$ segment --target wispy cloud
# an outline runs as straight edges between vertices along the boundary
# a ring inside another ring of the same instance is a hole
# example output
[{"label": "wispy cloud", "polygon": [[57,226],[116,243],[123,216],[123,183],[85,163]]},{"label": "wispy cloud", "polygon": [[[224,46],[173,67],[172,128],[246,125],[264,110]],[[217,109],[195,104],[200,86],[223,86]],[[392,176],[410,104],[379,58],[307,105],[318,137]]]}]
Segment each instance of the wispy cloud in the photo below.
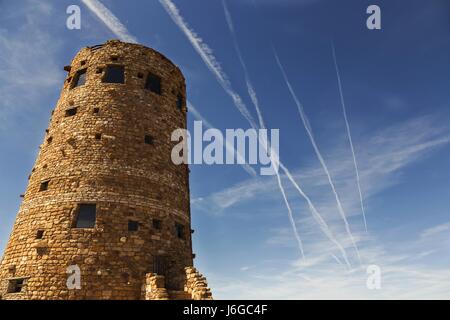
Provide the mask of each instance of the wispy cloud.
[{"label": "wispy cloud", "polygon": [[109,30],[117,36],[121,41],[133,43],[137,43],[138,41],[136,37],[132,35],[116,16],[98,0],[81,0],[88,8],[90,10],[107,26]]},{"label": "wispy cloud", "polygon": [[439,234],[446,233],[450,233],[450,222],[448,222],[443,224],[442,224],[423,230],[420,236],[422,239],[427,238],[429,238]]},{"label": "wispy cloud", "polygon": [[[358,138],[365,142],[360,147],[360,154],[361,162],[360,173],[365,182],[365,192],[367,201],[375,195],[396,184],[401,183],[402,174],[407,167],[431,155],[433,150],[444,147],[450,143],[450,127],[435,116],[425,116],[408,120],[367,134]],[[273,212],[278,212],[279,198],[275,192],[278,188],[275,180],[261,177],[257,181],[249,180],[203,197],[202,201],[193,205],[197,210],[212,211],[203,209],[213,207],[218,212],[225,214],[234,210],[240,210],[240,206],[244,206],[258,199],[265,199],[264,208]],[[316,202],[320,204],[318,208],[329,224],[328,228],[333,231],[341,244],[346,248],[352,247],[352,243],[335,214],[335,200],[329,189],[329,184],[319,165],[311,164],[294,171],[294,178],[303,180],[303,186]],[[348,155],[344,136],[341,143],[337,143],[335,148],[331,152],[329,167],[334,172],[335,180],[342,191],[342,201],[348,209],[349,216],[355,216],[359,214],[359,197],[355,189],[353,160]],[[329,239],[324,242],[317,232],[317,221],[308,216],[303,216],[295,222],[302,227],[303,240],[308,259],[317,254],[323,253],[328,256],[323,259],[329,259],[333,253],[328,243]],[[293,236],[286,230],[275,229],[272,237],[268,238],[268,243],[286,246],[292,246]],[[360,246],[361,257],[363,261],[371,261],[366,254],[361,252],[361,247],[368,238],[365,232],[355,229],[353,233],[355,242]],[[422,237],[447,231],[448,225],[443,225],[438,227],[424,231]],[[292,203],[292,210],[304,211],[308,206],[297,200]],[[286,190],[289,198],[297,192],[294,186]],[[250,214],[259,215],[258,211]],[[283,180],[288,177],[283,175]]]},{"label": "wispy cloud", "polygon": [[[48,89],[58,87],[62,82],[64,75],[62,70],[56,63],[56,55],[61,46],[61,42],[53,38],[46,23],[51,17],[53,9],[50,4],[37,1],[27,1],[22,4],[27,9],[8,16],[9,12],[1,11],[0,16],[3,22],[9,20],[22,25],[15,27],[0,27],[0,101],[0,128],[4,128],[8,118],[19,111],[36,109],[36,103],[42,100],[45,91],[49,93]],[[31,45],[34,50],[29,50]],[[28,63],[34,61],[40,63]]]}]

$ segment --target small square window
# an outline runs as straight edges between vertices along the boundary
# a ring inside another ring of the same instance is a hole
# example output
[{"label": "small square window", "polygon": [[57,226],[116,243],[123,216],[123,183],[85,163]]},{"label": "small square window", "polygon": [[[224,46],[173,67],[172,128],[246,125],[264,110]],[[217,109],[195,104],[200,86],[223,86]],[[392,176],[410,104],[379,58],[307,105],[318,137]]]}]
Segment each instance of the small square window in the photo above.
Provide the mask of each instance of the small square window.
[{"label": "small square window", "polygon": [[99,108],[94,108],[93,111],[94,114],[98,114],[100,110]]},{"label": "small square window", "polygon": [[184,239],[185,237],[184,226],[182,224],[176,223],[175,224],[175,228],[177,237],[180,239]]},{"label": "small square window", "polygon": [[86,64],[86,60],[84,60],[80,62],[80,65],[83,66]]},{"label": "small square window", "polygon": [[13,280],[9,280],[8,291],[6,292],[11,293],[18,293],[22,292],[23,288],[25,284],[25,279],[11,279]]},{"label": "small square window", "polygon": [[124,83],[124,67],[122,66],[114,65],[112,66],[107,66],[104,78],[103,78],[102,82],[107,83]]},{"label": "small square window", "polygon": [[153,136],[149,135],[145,135],[145,136],[144,140],[145,144],[153,145],[154,144],[154,140]]},{"label": "small square window", "polygon": [[162,228],[162,221],[158,219],[153,219],[153,228],[157,230],[161,230]]},{"label": "small square window", "polygon": [[80,204],[78,208],[78,211],[75,223],[75,228],[93,228],[95,227],[96,219],[96,204]]},{"label": "small square window", "polygon": [[48,137],[47,139],[47,143],[50,144],[52,143],[53,139],[53,137]]},{"label": "small square window", "polygon": [[96,70],[96,74],[101,74],[103,72],[103,68],[97,68]]},{"label": "small square window", "polygon": [[40,186],[39,191],[44,191],[48,190],[50,180],[46,180],[48,181],[41,182]]},{"label": "small square window", "polygon": [[38,230],[36,234],[36,239],[43,239],[44,234],[44,230]]},{"label": "small square window", "polygon": [[70,117],[76,115],[77,111],[77,108],[69,108],[71,109],[67,109],[65,112],[65,117]]},{"label": "small square window", "polygon": [[116,55],[112,56],[111,57],[111,61],[117,62],[118,60],[118,56],[114,56]]},{"label": "small square window", "polygon": [[128,223],[128,231],[134,232],[138,231],[139,227],[139,223],[137,221],[129,220]]},{"label": "small square window", "polygon": [[73,81],[72,88],[73,88],[84,85],[86,81],[86,75],[87,69],[81,69],[83,70],[79,70],[76,74]]},{"label": "small square window", "polygon": [[101,140],[102,135],[100,134],[102,133],[99,133],[95,134],[95,139],[97,140]]},{"label": "small square window", "polygon": [[161,78],[155,74],[149,73],[146,80],[145,89],[151,90],[150,91],[160,95],[161,93]]}]

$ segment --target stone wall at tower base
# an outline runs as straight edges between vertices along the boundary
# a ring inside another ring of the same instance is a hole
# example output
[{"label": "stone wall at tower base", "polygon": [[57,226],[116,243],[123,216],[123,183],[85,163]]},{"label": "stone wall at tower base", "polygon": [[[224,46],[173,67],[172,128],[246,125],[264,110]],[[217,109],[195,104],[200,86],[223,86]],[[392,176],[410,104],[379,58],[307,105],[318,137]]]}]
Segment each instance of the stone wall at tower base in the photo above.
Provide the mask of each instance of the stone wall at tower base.
[{"label": "stone wall at tower base", "polygon": [[165,286],[165,277],[154,273],[147,273],[144,287],[145,289],[144,295],[146,300],[212,300],[212,294],[210,289],[207,284],[206,278],[202,275],[193,267],[185,267],[186,275],[186,281],[184,291],[167,290]]}]

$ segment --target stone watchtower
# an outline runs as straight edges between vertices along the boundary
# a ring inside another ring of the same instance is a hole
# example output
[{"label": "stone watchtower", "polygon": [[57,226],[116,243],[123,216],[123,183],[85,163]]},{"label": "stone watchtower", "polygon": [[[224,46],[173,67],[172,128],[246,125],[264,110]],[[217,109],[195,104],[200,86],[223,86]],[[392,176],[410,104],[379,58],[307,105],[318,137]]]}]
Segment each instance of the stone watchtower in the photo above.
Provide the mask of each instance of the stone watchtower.
[{"label": "stone watchtower", "polygon": [[171,160],[171,133],[178,128],[186,128],[185,80],[177,66],[155,50],[139,45],[112,40],[100,45],[82,49],[65,69],[68,73],[60,98],[54,111],[37,159],[0,267],[0,299],[211,299],[211,294],[204,277],[193,268],[189,184],[189,170],[187,165],[174,165]]}]

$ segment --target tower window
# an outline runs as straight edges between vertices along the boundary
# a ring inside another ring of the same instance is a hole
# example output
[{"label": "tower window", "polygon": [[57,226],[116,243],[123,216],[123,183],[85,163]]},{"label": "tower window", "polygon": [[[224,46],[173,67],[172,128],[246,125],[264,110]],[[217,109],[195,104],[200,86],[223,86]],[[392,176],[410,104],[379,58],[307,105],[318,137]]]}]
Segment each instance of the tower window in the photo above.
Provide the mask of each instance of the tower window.
[{"label": "tower window", "polygon": [[40,186],[39,191],[44,191],[48,190],[50,180],[46,180],[48,181],[41,182]]},{"label": "tower window", "polygon": [[124,83],[124,67],[122,66],[115,65],[111,65],[106,67],[106,70],[105,75],[102,81],[102,82],[107,83]]},{"label": "tower window", "polygon": [[96,205],[94,204],[80,204],[78,208],[78,212],[75,224],[75,228],[93,228],[95,227],[96,219]]},{"label": "tower window", "polygon": [[153,219],[153,228],[157,230],[161,230],[162,228],[162,221],[158,219]]},{"label": "tower window", "polygon": [[44,234],[44,230],[38,230],[36,234],[36,239],[43,239]]},{"label": "tower window", "polygon": [[184,239],[185,237],[184,226],[182,224],[176,223],[175,224],[175,228],[176,234],[179,239]]},{"label": "tower window", "polygon": [[70,117],[76,115],[77,111],[77,108],[69,108],[71,109],[67,109],[65,112],[65,117]]},{"label": "tower window", "polygon": [[100,109],[96,107],[96,108],[93,109],[93,113],[96,114],[98,114],[100,110]]},{"label": "tower window", "polygon": [[50,144],[52,143],[53,139],[51,136],[47,138],[47,143]]},{"label": "tower window", "polygon": [[102,135],[100,134],[102,133],[99,133],[95,134],[95,139],[97,140],[101,140]]},{"label": "tower window", "polygon": [[86,81],[86,75],[87,69],[82,69],[77,72],[74,78],[72,88],[73,88],[84,85]]},{"label": "tower window", "polygon": [[11,293],[18,293],[22,292],[23,288],[25,284],[25,279],[11,279],[13,280],[9,280],[8,291],[6,292]]},{"label": "tower window", "polygon": [[145,89],[151,90],[150,91],[160,95],[161,93],[161,78],[155,74],[149,73],[146,80]]},{"label": "tower window", "polygon": [[139,223],[137,221],[129,220],[128,223],[128,231],[129,231],[133,232],[138,231],[139,227]]},{"label": "tower window", "polygon": [[177,97],[177,108],[180,110],[182,110],[183,104],[184,100],[183,102],[183,96],[180,94],[178,94]]},{"label": "tower window", "polygon": [[153,145],[154,141],[154,140],[153,136],[149,135],[145,135],[144,140],[145,144]]}]

